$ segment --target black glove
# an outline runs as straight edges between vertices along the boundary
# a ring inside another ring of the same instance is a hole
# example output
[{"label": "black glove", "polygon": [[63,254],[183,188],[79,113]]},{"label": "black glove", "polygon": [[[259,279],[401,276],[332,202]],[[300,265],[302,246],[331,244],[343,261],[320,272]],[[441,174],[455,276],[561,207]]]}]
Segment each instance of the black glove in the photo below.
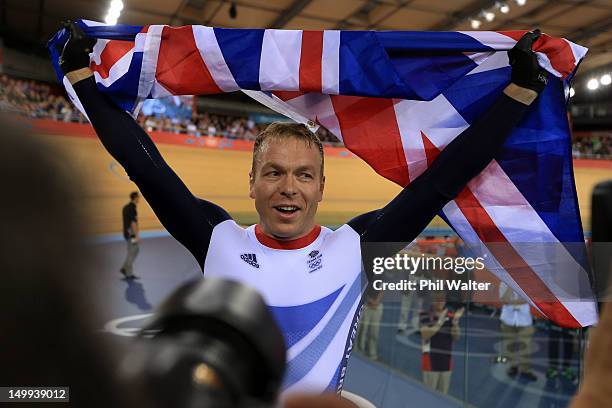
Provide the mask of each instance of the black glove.
[{"label": "black glove", "polygon": [[510,65],[512,66],[512,70],[511,79],[513,83],[521,87],[530,89],[539,93],[546,87],[548,73],[539,66],[536,55],[532,50],[532,44],[540,37],[541,33],[539,29],[525,33],[523,36],[508,53]]},{"label": "black glove", "polygon": [[70,37],[63,49],[59,60],[59,64],[64,74],[83,68],[89,67],[90,63],[89,54],[92,50],[96,40],[87,36],[79,26],[74,22],[70,20],[63,22],[64,27],[70,31]]}]

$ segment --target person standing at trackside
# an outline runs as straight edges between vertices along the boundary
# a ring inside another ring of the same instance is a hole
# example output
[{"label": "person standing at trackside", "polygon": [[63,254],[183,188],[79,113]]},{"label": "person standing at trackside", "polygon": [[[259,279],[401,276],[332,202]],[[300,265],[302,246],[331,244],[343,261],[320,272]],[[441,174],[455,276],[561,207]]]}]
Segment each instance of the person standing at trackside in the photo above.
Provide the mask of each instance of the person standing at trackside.
[{"label": "person standing at trackside", "polygon": [[[531,343],[534,330],[532,317],[529,304],[504,283],[500,283],[499,293],[502,306],[500,319],[501,323],[502,341],[502,354],[507,356],[511,365],[507,372],[510,377],[514,377],[518,375],[530,381],[534,381],[538,379],[530,369],[529,356],[531,348]],[[514,341],[518,344],[516,352],[510,352],[509,347]]]},{"label": "person standing at trackside", "polygon": [[358,335],[358,347],[371,359],[375,361],[378,360],[378,341],[381,321],[383,313],[383,305],[382,300],[384,293],[382,290],[376,293],[370,290],[365,296],[366,300],[362,314]]},{"label": "person standing at trackside", "polygon": [[426,386],[443,394],[448,394],[452,369],[452,350],[453,344],[460,336],[460,329],[459,322],[465,310],[463,307],[453,312],[447,308],[445,292],[432,292],[431,308],[421,313],[421,323],[420,330],[422,342],[422,362],[423,380]]},{"label": "person standing at trackside", "polygon": [[137,210],[137,206],[139,199],[139,193],[134,191],[135,192],[130,193],[130,202],[124,206],[122,210],[123,226],[123,234],[127,244],[127,252],[125,260],[120,270],[126,279],[135,279],[139,278],[133,273],[133,263],[139,252],[139,232]]},{"label": "person standing at trackside", "polygon": [[[418,314],[422,307],[423,299],[423,295],[422,291],[409,290],[405,290],[401,292],[400,309],[400,313],[397,331],[399,334],[403,334],[408,330],[418,330]],[[418,285],[418,283],[422,277],[423,272],[420,268],[415,271],[411,271],[406,278]],[[419,247],[416,245],[405,252],[409,257],[420,257],[420,252]]]}]

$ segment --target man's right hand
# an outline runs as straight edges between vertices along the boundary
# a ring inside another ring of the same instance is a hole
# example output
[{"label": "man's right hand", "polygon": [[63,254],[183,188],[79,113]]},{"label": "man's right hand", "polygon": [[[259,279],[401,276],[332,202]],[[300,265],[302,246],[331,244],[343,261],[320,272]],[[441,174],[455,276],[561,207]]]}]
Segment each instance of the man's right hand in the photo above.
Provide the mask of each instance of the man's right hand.
[{"label": "man's right hand", "polygon": [[75,22],[68,20],[63,23],[64,27],[65,28],[70,31],[70,37],[63,49],[59,60],[59,64],[64,74],[84,68],[88,68],[90,64],[89,53],[92,52],[96,40],[87,36],[79,26]]}]

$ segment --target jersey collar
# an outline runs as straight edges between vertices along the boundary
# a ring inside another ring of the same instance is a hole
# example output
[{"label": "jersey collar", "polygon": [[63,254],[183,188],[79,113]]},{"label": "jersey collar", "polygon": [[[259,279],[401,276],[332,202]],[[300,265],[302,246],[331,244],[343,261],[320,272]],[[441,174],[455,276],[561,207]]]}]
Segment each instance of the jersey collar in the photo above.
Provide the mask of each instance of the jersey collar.
[{"label": "jersey collar", "polygon": [[321,225],[315,225],[311,232],[304,236],[293,240],[278,240],[264,234],[259,224],[255,225],[255,235],[258,241],[265,246],[275,249],[291,250],[304,248],[309,245],[317,239],[321,231]]}]

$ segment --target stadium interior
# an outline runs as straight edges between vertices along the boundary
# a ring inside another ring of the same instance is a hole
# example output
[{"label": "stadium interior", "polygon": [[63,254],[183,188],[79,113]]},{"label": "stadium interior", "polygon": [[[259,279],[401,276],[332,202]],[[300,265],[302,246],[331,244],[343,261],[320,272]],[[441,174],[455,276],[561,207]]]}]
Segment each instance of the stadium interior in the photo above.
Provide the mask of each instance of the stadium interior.
[{"label": "stadium interior", "polygon": [[[202,276],[199,267],[189,253],[168,235],[148,204],[142,199],[137,210],[142,241],[135,267],[140,280],[122,280],[118,271],[125,253],[120,210],[135,187],[121,166],[105,151],[85,117],[69,102],[62,85],[58,82],[45,49],[46,41],[56,32],[66,17],[105,21],[111,0],[3,0],[0,4],[0,110],[11,113],[34,133],[41,142],[77,170],[81,188],[78,205],[85,213],[87,242],[97,250],[96,261],[88,272],[92,277],[101,311],[94,322],[102,336],[116,336],[127,344],[147,317],[179,284]],[[137,25],[154,24],[182,25],[199,24],[216,27],[327,30],[501,31],[539,28],[544,32],[590,48],[573,81],[567,107],[571,127],[574,176],[585,239],[590,240],[591,194],[595,185],[612,177],[612,0],[458,0],[454,1],[434,0],[124,0],[116,23]],[[470,300],[461,326],[465,334],[453,344],[453,374],[447,394],[428,389],[421,378],[421,340],[417,320],[421,304],[414,299],[407,306],[402,294],[394,293],[384,297],[384,312],[378,326],[378,356],[373,358],[362,350],[353,352],[343,388],[370,401],[375,407],[566,407],[580,386],[586,330],[567,330],[565,347],[572,349],[564,375],[551,375],[549,358],[550,336],[558,328],[532,310],[536,322],[529,355],[534,379],[509,377],[499,338],[500,300]],[[271,122],[289,120],[240,93],[173,98],[139,113],[136,120],[149,134],[168,163],[194,194],[224,207],[239,224],[247,226],[259,221],[253,202],[247,196],[254,138]],[[326,195],[317,212],[317,223],[334,229],[355,216],[384,206],[402,189],[376,173],[323,127],[316,131],[325,148]],[[420,252],[455,257],[459,247],[457,235],[439,216],[435,218],[417,240]],[[486,270],[473,279],[498,285],[500,280]],[[409,318],[407,329],[397,323]]]}]

